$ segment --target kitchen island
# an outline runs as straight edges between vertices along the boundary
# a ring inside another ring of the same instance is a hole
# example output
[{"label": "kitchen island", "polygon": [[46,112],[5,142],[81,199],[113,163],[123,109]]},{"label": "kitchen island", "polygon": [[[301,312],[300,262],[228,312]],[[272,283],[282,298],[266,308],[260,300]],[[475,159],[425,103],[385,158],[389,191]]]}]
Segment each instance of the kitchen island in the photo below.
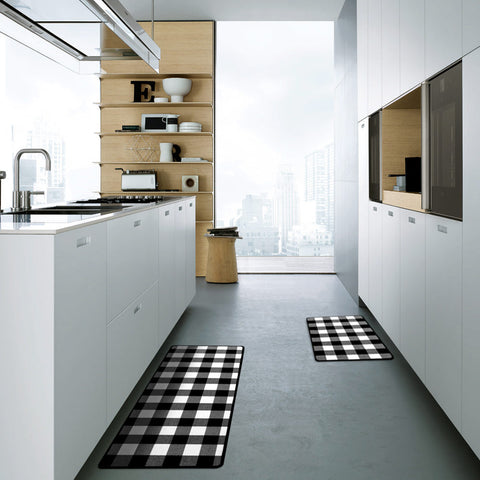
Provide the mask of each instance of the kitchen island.
[{"label": "kitchen island", "polygon": [[164,202],[135,205],[106,214],[60,215],[0,216],[0,314],[2,330],[0,337],[0,377],[3,384],[0,411],[0,459],[3,476],[12,480],[39,478],[46,480],[62,480],[73,479],[195,294],[195,197],[171,198]]}]

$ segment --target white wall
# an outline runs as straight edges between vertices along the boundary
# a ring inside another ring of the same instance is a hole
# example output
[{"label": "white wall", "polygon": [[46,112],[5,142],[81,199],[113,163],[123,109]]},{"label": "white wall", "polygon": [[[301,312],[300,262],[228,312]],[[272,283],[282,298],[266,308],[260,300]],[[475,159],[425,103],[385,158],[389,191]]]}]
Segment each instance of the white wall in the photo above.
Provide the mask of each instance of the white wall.
[{"label": "white wall", "polygon": [[357,103],[357,93],[356,0],[346,0],[335,25],[335,72],[336,76],[335,99],[335,131],[334,135],[335,167],[335,271],[347,290],[355,300],[358,295],[358,245],[357,241],[358,223],[358,173],[357,150],[357,111],[355,107]]}]

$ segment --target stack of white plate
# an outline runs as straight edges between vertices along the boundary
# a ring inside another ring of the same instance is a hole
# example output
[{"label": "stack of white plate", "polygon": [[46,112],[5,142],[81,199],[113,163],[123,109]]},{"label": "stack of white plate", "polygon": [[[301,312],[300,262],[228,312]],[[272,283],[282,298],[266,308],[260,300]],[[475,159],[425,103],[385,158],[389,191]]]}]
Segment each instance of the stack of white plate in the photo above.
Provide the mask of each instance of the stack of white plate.
[{"label": "stack of white plate", "polygon": [[202,124],[197,122],[181,122],[179,126],[179,132],[188,132],[192,133],[201,132],[202,130]]}]

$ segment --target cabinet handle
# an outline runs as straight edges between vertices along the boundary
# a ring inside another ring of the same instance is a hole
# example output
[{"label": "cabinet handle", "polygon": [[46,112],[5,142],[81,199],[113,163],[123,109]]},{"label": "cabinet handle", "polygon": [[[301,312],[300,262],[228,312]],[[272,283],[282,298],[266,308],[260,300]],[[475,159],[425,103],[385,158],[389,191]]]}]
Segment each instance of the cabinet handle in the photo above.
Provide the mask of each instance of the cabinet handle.
[{"label": "cabinet handle", "polygon": [[133,314],[134,312],[134,315],[138,313],[142,308],[142,306],[144,305],[141,304],[137,305],[134,309]]},{"label": "cabinet handle", "polygon": [[76,248],[80,248],[86,246],[88,246],[91,242],[91,237],[89,236],[85,236],[87,237],[82,237],[77,239],[76,242]]},{"label": "cabinet handle", "polygon": [[440,232],[446,234],[448,233],[448,230],[446,226],[442,225],[437,225],[437,229],[439,233]]},{"label": "cabinet handle", "polygon": [[178,209],[180,211],[182,211],[183,207],[181,206],[179,206]]},{"label": "cabinet handle", "polygon": [[377,207],[375,206],[373,206],[373,211],[377,211]]},{"label": "cabinet handle", "polygon": [[361,128],[364,128],[365,127],[365,123],[362,123],[361,126]]},{"label": "cabinet handle", "polygon": [[168,210],[166,211],[165,212],[165,216],[169,216],[170,215],[170,211]]},{"label": "cabinet handle", "polygon": [[142,221],[141,220],[138,220],[134,221],[134,225],[133,223],[134,228],[137,227],[141,226]]},{"label": "cabinet handle", "polygon": [[190,207],[194,206],[193,205],[193,202],[189,204]]},{"label": "cabinet handle", "polygon": [[388,214],[389,216],[393,217],[394,215],[393,211],[390,211],[389,209]]},{"label": "cabinet handle", "polygon": [[416,223],[416,219],[414,217],[410,217],[409,215],[408,219],[409,223],[415,224]]}]

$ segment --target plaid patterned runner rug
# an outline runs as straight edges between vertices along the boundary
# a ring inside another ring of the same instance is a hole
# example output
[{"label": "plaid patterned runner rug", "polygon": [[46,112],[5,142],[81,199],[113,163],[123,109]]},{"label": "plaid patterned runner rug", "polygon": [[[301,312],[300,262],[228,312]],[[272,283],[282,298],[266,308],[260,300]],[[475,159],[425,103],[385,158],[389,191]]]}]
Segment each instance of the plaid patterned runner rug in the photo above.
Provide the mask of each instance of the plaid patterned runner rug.
[{"label": "plaid patterned runner rug", "polygon": [[102,468],[147,468],[218,467],[223,464],[244,349],[240,346],[172,346],[98,466]]},{"label": "plaid patterned runner rug", "polygon": [[334,316],[312,317],[307,317],[307,323],[314,354],[316,361],[360,360],[375,360],[392,359],[393,356],[375,333],[374,331],[362,316],[355,316]]}]

